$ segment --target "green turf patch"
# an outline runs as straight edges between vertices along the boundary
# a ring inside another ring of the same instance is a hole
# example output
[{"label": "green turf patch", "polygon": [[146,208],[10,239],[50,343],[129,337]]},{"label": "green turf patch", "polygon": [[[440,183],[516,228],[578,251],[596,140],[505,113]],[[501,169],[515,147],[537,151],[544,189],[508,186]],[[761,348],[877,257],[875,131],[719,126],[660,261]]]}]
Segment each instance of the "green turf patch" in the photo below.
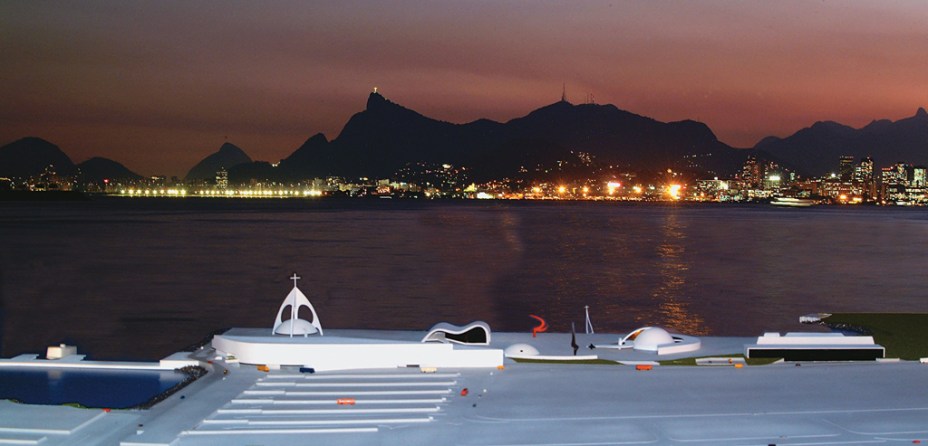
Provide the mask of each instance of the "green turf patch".
[{"label": "green turf patch", "polygon": [[551,364],[583,364],[606,365],[619,365],[619,363],[615,361],[600,359],[574,360],[561,360],[541,359],[511,358],[518,363],[528,363]]},{"label": "green turf patch", "polygon": [[780,360],[780,358],[744,358],[744,356],[740,354],[731,354],[729,355],[715,355],[700,357],[683,358],[679,359],[658,361],[663,366],[696,366],[696,360],[703,358],[740,358],[744,359],[746,364],[750,366],[757,366],[770,364]]},{"label": "green turf patch", "polygon": [[833,329],[852,331],[867,335],[872,335],[876,343],[886,347],[886,357],[898,358],[906,360],[917,360],[922,357],[928,357],[928,313],[837,313],[823,319],[823,323]]}]

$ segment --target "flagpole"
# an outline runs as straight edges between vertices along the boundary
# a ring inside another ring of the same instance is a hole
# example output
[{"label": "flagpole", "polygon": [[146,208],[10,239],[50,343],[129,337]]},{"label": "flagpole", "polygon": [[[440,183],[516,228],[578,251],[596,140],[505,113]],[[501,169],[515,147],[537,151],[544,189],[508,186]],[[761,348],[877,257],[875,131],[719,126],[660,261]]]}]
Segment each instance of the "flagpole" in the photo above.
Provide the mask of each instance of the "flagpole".
[{"label": "flagpole", "polygon": [[585,308],[585,330],[587,334],[594,334],[594,331],[593,326],[590,319],[589,312],[589,306],[587,305],[583,308]]}]

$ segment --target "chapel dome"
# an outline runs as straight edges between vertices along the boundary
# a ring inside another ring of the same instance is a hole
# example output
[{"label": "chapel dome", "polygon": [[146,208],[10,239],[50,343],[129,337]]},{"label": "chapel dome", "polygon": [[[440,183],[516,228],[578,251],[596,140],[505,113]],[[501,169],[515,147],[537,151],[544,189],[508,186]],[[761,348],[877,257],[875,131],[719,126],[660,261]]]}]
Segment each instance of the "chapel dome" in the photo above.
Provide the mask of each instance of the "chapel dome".
[{"label": "chapel dome", "polygon": [[657,351],[659,346],[674,343],[674,338],[664,329],[657,327],[648,327],[641,330],[641,332],[635,337],[633,349],[637,350],[652,351]]},{"label": "chapel dome", "polygon": [[291,319],[281,322],[275,329],[275,334],[288,335],[303,335],[316,334],[318,331],[316,327],[308,321],[299,318],[297,319]]},{"label": "chapel dome", "polygon": [[520,343],[511,345],[505,349],[504,354],[508,357],[516,357],[535,356],[539,355],[539,351],[534,347],[529,344]]}]

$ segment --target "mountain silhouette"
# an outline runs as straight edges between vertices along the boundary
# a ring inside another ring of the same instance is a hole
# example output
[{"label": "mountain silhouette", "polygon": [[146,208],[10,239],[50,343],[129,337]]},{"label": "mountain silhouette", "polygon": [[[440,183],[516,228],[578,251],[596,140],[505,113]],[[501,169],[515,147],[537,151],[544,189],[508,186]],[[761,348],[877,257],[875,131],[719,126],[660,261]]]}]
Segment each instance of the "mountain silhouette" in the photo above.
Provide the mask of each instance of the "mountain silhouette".
[{"label": "mountain silhouette", "polygon": [[82,182],[91,182],[102,183],[104,179],[117,180],[134,180],[141,179],[141,176],[131,171],[123,165],[115,161],[100,157],[95,157],[81,163],[77,166],[80,172]]},{"label": "mountain silhouette", "polygon": [[48,166],[53,166],[56,172],[61,175],[69,175],[75,172],[75,166],[72,160],[57,146],[43,139],[35,137],[26,137],[0,147],[0,177],[25,178],[43,173]]},{"label": "mountain silhouette", "polygon": [[[286,179],[297,180],[307,175],[318,176],[325,176],[328,174],[317,169],[325,162],[318,157],[329,157],[332,155],[327,151],[329,142],[322,133],[317,133],[306,141],[295,151],[288,157],[280,161],[278,176]],[[330,158],[324,161],[330,163]]]},{"label": "mountain silhouette", "polygon": [[269,162],[263,161],[255,161],[250,163],[243,163],[235,166],[228,170],[230,183],[236,184],[247,183],[253,180],[260,182],[266,182],[286,180],[285,176],[281,174],[281,170],[272,166]]},{"label": "mountain silhouette", "polygon": [[928,112],[920,107],[914,116],[896,121],[877,120],[859,129],[830,121],[818,122],[785,138],[769,137],[761,140],[754,149],[765,151],[779,158],[788,160],[799,169],[802,174],[813,176],[821,176],[838,170],[839,156],[850,155],[858,159],[869,156],[873,158],[876,166],[888,166],[897,162],[906,162],[914,164],[928,164]]},{"label": "mountain silhouette", "polygon": [[[372,93],[368,98],[365,110],[352,115],[336,138],[330,141],[322,133],[312,136],[276,167],[266,162],[253,162],[243,150],[228,142],[191,168],[186,180],[213,179],[220,168],[228,169],[230,181],[297,181],[326,176],[389,178],[411,163],[448,164],[467,167],[473,181],[511,177],[519,171],[527,177],[565,161],[575,162],[570,169],[557,171],[558,176],[571,170],[577,178],[592,172],[577,168],[576,160],[581,157],[620,172],[655,173],[670,167],[692,171],[697,175],[726,177],[735,173],[749,154],[790,167],[807,176],[822,176],[837,169],[839,156],[872,157],[880,167],[900,161],[928,165],[928,112],[922,107],[911,117],[898,120],[876,120],[859,129],[831,121],[818,122],[787,137],[766,137],[751,149],[735,149],[719,141],[709,127],[698,121],[663,122],[619,109],[613,105],[574,104],[561,100],[504,123],[482,119],[460,125],[433,119]],[[0,177],[24,178],[41,174],[50,164],[60,175],[72,175],[78,168],[59,147],[41,138],[27,137],[0,147]],[[140,177],[115,161],[95,157],[78,166],[84,178],[95,182],[104,178],[131,179]]]},{"label": "mountain silhouette", "polygon": [[513,174],[522,167],[574,158],[577,152],[589,153],[602,165],[621,166],[630,170],[659,170],[683,165],[684,156],[698,156],[702,163],[698,168],[703,171],[733,172],[749,152],[736,150],[720,142],[707,126],[694,120],[666,123],[621,110],[612,105],[583,104],[578,106],[563,100],[538,109],[525,116],[501,123],[484,119],[464,124],[455,124],[433,119],[388,100],[378,93],[371,93],[364,111],[352,115],[337,137],[329,142],[321,134],[311,138],[281,163],[281,171],[289,179],[303,179],[327,175],[388,177],[407,164],[418,162],[445,163],[469,167],[477,179],[489,179]]},{"label": "mountain silhouette", "polygon": [[238,165],[252,162],[251,158],[240,148],[230,143],[226,142],[221,146],[217,152],[211,154],[192,167],[184,179],[188,181],[193,180],[214,179],[218,171],[223,168],[230,170]]}]

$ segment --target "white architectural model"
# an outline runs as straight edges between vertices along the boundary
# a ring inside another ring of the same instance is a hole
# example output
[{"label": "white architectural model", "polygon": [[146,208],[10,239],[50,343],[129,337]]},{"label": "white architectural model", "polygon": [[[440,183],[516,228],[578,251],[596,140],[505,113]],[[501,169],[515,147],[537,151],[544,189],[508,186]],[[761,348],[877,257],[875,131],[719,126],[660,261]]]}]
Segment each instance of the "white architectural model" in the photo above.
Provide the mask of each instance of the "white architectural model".
[{"label": "white architectural model", "polygon": [[[306,296],[301,292],[297,286],[297,281],[301,278],[294,273],[290,278],[294,283],[293,288],[281,305],[278,312],[273,329],[273,334],[288,335],[292,337],[295,335],[301,335],[306,336],[317,333],[322,337],[323,331],[319,318],[314,308]],[[306,306],[312,314],[312,321],[307,321],[298,317],[300,308]],[[285,321],[282,319],[285,311],[289,305],[290,309],[290,318]]]},{"label": "white architectural model", "polygon": [[696,337],[681,335],[672,335],[662,328],[658,327],[642,327],[631,332],[623,338],[619,340],[618,344],[603,344],[591,345],[591,348],[622,349],[633,349],[637,351],[642,351],[653,352],[659,355],[677,354],[698,351],[701,347],[701,341]]},{"label": "white architectural model", "polygon": [[[317,314],[311,303],[295,284],[300,277],[295,274],[291,277],[295,285],[281,304],[271,334],[265,329],[233,328],[213,338],[212,345],[220,356],[237,358],[240,363],[264,365],[272,369],[282,366],[297,366],[311,368],[316,371],[390,368],[414,366],[433,367],[497,367],[503,364],[503,353],[501,349],[488,348],[491,327],[480,321],[461,327],[438,323],[422,342],[347,334],[339,330],[330,331],[330,336],[325,336]],[[299,311],[305,306],[313,316],[311,321],[299,318]],[[287,320],[282,319],[288,310],[291,317]]]}]

